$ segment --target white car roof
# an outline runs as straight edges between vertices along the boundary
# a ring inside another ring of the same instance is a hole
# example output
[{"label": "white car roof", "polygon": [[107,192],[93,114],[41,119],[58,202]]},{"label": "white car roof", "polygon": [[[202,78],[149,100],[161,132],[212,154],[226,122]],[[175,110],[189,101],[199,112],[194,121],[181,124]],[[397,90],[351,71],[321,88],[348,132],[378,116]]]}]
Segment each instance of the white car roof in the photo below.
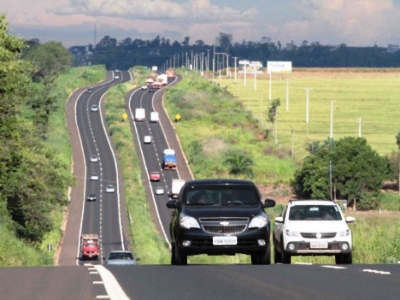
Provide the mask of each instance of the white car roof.
[{"label": "white car roof", "polygon": [[289,203],[290,206],[303,205],[337,205],[334,201],[326,200],[290,200]]}]

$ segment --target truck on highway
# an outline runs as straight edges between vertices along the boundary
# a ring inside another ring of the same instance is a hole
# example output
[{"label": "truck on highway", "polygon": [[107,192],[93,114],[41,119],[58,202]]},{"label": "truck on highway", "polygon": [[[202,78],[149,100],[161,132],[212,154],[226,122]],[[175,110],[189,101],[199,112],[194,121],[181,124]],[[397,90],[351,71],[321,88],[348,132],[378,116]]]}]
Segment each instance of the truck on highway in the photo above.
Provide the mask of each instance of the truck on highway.
[{"label": "truck on highway", "polygon": [[170,83],[174,80],[175,76],[175,71],[172,69],[168,69],[166,72],[168,80],[168,83]]},{"label": "truck on highway", "polygon": [[177,199],[179,197],[179,193],[182,187],[185,183],[185,180],[181,179],[172,179],[171,191],[169,196],[173,199]]},{"label": "truck on highway", "polygon": [[82,234],[81,237],[81,258],[82,260],[93,259],[97,260],[99,255],[99,238],[98,234]]},{"label": "truck on highway", "polygon": [[135,121],[144,121],[145,119],[145,109],[143,108],[136,108],[135,111]]},{"label": "truck on highway", "polygon": [[159,113],[157,112],[151,112],[150,115],[150,122],[151,122],[155,123],[159,121]]},{"label": "truck on highway", "polygon": [[163,153],[163,159],[162,166],[164,170],[176,170],[177,166],[177,161],[175,151],[172,149],[165,149]]},{"label": "truck on highway", "polygon": [[157,76],[157,81],[161,83],[161,86],[166,86],[168,83],[168,79],[167,74],[161,74]]}]

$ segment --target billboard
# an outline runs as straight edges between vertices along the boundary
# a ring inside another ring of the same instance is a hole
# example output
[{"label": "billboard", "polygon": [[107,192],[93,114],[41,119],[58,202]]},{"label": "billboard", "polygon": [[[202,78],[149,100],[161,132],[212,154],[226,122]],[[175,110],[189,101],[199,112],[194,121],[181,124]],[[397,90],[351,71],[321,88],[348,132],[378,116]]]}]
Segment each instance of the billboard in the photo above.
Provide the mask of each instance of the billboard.
[{"label": "billboard", "polygon": [[245,73],[243,72],[254,74],[254,73],[261,74],[263,73],[263,69],[262,71],[263,66],[261,62],[260,61],[256,61],[240,60],[238,64],[243,66],[239,68],[239,73]]},{"label": "billboard", "polygon": [[267,64],[267,71],[268,73],[275,72],[292,72],[292,62],[290,61],[268,61]]}]

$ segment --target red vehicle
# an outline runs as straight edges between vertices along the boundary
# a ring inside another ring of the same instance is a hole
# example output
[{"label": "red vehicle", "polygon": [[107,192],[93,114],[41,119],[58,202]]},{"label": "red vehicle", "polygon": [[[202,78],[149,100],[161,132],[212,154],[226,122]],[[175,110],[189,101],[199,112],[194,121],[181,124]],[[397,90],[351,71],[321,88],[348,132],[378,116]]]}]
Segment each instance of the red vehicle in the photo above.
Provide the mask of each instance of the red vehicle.
[{"label": "red vehicle", "polygon": [[152,171],[150,174],[150,181],[160,181],[161,176],[160,173],[161,172],[156,171]]},{"label": "red vehicle", "polygon": [[81,237],[81,256],[82,260],[90,259],[94,259],[96,260],[98,259],[99,251],[99,238],[97,234],[82,234]]}]

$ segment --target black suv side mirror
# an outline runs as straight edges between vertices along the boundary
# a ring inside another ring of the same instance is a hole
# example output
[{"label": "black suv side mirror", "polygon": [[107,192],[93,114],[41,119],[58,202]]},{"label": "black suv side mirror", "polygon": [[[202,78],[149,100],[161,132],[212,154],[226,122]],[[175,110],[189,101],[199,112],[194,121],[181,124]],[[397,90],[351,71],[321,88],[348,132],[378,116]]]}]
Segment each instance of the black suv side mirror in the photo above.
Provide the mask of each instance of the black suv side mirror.
[{"label": "black suv side mirror", "polygon": [[265,199],[264,206],[264,207],[268,208],[270,207],[274,207],[276,204],[275,200],[271,199]]},{"label": "black suv side mirror", "polygon": [[167,207],[171,209],[177,209],[181,206],[180,205],[179,201],[175,200],[169,200],[166,204]]}]

